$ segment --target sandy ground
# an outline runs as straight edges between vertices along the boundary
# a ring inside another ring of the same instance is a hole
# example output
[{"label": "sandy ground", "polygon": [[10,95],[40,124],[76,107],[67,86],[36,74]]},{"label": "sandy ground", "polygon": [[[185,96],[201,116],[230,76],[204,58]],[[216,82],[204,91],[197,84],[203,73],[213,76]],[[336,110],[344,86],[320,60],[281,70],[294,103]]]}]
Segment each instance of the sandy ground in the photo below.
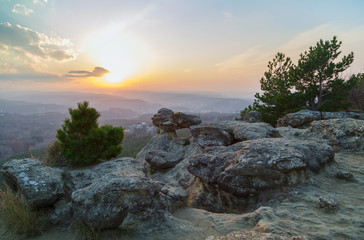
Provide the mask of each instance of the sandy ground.
[{"label": "sandy ground", "polygon": [[[289,192],[282,195],[277,199],[261,204],[259,208],[246,213],[238,214],[218,214],[191,208],[183,208],[175,212],[174,216],[187,222],[193,226],[195,230],[188,234],[181,236],[173,236],[167,233],[157,233],[152,236],[135,237],[126,235],[118,239],[171,239],[175,240],[184,239],[203,239],[212,235],[222,235],[234,231],[251,230],[281,234],[285,236],[304,236],[308,239],[331,239],[335,240],[348,239],[364,239],[364,152],[358,153],[336,153],[335,162],[328,166],[317,175],[313,175],[308,184],[297,186]],[[61,231],[53,228],[34,240],[72,240],[76,238],[70,233]],[[338,210],[331,212],[325,211],[318,206],[320,197],[331,198],[338,204]],[[349,181],[336,178],[336,174],[339,169],[352,173],[355,180]],[[21,239],[6,232],[1,221],[0,223],[0,239]]]}]

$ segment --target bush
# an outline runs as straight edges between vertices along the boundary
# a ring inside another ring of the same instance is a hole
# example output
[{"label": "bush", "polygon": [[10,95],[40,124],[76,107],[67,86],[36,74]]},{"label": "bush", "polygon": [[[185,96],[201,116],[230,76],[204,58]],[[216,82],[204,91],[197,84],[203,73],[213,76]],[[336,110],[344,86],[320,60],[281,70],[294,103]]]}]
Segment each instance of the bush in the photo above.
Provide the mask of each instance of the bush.
[{"label": "bush", "polygon": [[48,228],[48,223],[47,219],[42,212],[34,210],[28,205],[26,201],[22,199],[10,189],[8,187],[4,190],[0,190],[0,213],[3,219],[8,230],[16,234],[21,235],[25,237],[33,237],[39,235],[43,232]]},{"label": "bush", "polygon": [[66,159],[70,161],[70,165],[75,166],[84,166],[96,163],[103,159],[109,159],[117,156],[122,150],[121,143],[124,136],[122,127],[113,127],[110,125],[105,125],[99,128],[97,120],[100,116],[100,113],[93,108],[89,108],[89,103],[86,101],[78,104],[78,108],[74,109],[70,108],[69,111],[72,119],[66,119],[61,129],[57,130],[57,136],[61,152],[61,153]]}]

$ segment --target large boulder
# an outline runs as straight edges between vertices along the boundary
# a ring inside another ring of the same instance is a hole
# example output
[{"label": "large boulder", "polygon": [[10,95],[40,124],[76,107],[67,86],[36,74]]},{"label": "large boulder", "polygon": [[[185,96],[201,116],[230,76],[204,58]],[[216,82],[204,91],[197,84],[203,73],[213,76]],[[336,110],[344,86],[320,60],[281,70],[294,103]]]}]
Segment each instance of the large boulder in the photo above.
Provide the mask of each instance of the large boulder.
[{"label": "large boulder", "polygon": [[256,111],[252,111],[248,112],[243,115],[241,120],[251,123],[260,122],[262,121],[262,116],[260,112]]},{"label": "large boulder", "polygon": [[287,126],[296,127],[300,127],[307,126],[312,122],[316,120],[339,119],[344,119],[348,118],[359,119],[364,120],[364,113],[344,112],[323,112],[307,110],[302,110],[300,111],[295,113],[291,113],[284,116],[277,121],[277,127],[283,127]]},{"label": "large boulder", "polygon": [[159,109],[157,113],[152,117],[152,123],[157,127],[161,127],[162,124],[166,122],[172,122],[172,114],[175,113],[171,110],[166,108],[161,108],[163,109]]},{"label": "large boulder", "polygon": [[[191,126],[200,124],[201,122],[200,118],[196,115],[192,115],[180,112],[175,113],[171,110],[166,108],[162,108],[152,117],[152,121],[155,126],[158,127],[160,133],[169,132],[174,132],[179,129],[188,128]],[[162,132],[160,131],[163,130]]]},{"label": "large boulder", "polygon": [[184,154],[186,147],[185,145],[181,144],[175,142],[168,133],[162,133],[164,134],[160,134],[153,136],[146,146],[137,154],[136,158],[143,162],[146,158],[149,152],[151,151],[158,150],[166,152],[170,152],[179,156],[179,155]]},{"label": "large boulder", "polygon": [[167,189],[173,189],[173,187],[181,187],[184,189],[188,189],[192,183],[194,176],[187,171],[187,167],[191,158],[197,154],[202,153],[202,150],[198,144],[194,141],[187,145],[181,144],[175,142],[176,138],[171,139],[168,133],[154,135],[146,146],[141,151],[137,156],[138,161],[145,162],[145,173],[150,175],[149,177],[159,182],[163,183],[162,185]]},{"label": "large boulder", "polygon": [[306,171],[318,172],[322,165],[332,160],[334,156],[333,149],[328,145],[314,141],[287,140],[282,138],[277,138],[269,139],[265,138],[263,139],[251,140],[237,143],[227,147],[216,147],[207,149],[206,153],[197,155],[191,160],[187,170],[197,177],[197,188],[194,192],[195,201],[191,201],[193,205],[211,210],[226,211],[231,211],[247,207],[247,204],[253,203],[268,191],[278,191],[287,186],[291,186],[306,181]]},{"label": "large boulder", "polygon": [[335,151],[346,150],[354,150],[356,151],[364,149],[364,121],[356,119],[348,118],[344,118],[340,119],[333,119],[325,120],[313,121],[308,128],[304,129],[293,128],[290,126],[277,128],[277,129],[283,137],[290,139],[314,139],[318,141],[325,142],[333,147]]},{"label": "large boulder", "polygon": [[305,138],[314,138],[321,139],[328,142],[335,150],[355,150],[355,151],[364,149],[364,120],[359,120],[350,118],[344,119],[332,119],[312,122],[310,127],[305,133]]},{"label": "large boulder", "polygon": [[32,159],[25,159],[21,160],[13,160],[4,164],[0,171],[7,185],[24,197],[30,205],[37,207],[48,207],[53,205],[58,199],[64,195],[64,187],[62,179],[62,170],[46,166],[39,161]]},{"label": "large boulder", "polygon": [[221,121],[223,122],[218,122],[203,124],[191,127],[191,133],[194,138],[197,139],[198,144],[203,147],[218,146],[227,146],[237,142],[254,139],[280,137],[279,132],[270,125],[266,123],[251,123],[239,121]]},{"label": "large boulder", "polygon": [[176,127],[176,129],[179,129],[188,128],[194,125],[197,125],[201,123],[201,120],[199,116],[184,113],[180,112],[179,112],[172,114],[172,122]]},{"label": "large boulder", "polygon": [[153,215],[159,211],[166,210],[167,208],[163,194],[161,194],[159,185],[145,176],[143,165],[138,160],[131,158],[121,158],[109,161],[89,169],[77,170],[65,172],[64,176],[65,186],[67,187],[68,197],[71,199],[74,211],[73,218],[82,220],[89,226],[100,229],[114,228],[120,225],[126,217],[133,218],[136,222],[141,221],[145,221],[153,217]]},{"label": "large boulder", "polygon": [[218,146],[227,146],[232,144],[233,142],[233,138],[232,134],[219,127],[214,125],[215,124],[206,124],[199,126],[195,126],[191,128],[191,132],[192,136],[196,139],[198,143],[201,147]]},{"label": "large boulder", "polygon": [[[98,229],[105,229],[118,227],[126,218],[129,225],[144,223],[148,222],[154,217],[169,209],[169,204],[173,204],[174,198],[163,193],[161,184],[147,177],[144,172],[143,162],[133,158],[118,158],[95,166],[77,170],[64,170],[48,167],[39,161],[32,159],[14,160],[4,164],[1,173],[4,177],[8,185],[18,192],[22,194],[30,205],[34,205],[40,208],[49,206],[48,212],[50,221],[55,224],[67,225],[74,221],[82,221],[89,226]],[[176,189],[170,189],[175,195],[182,194]]]},{"label": "large boulder", "polygon": [[180,162],[183,158],[183,152],[180,152],[176,154],[174,153],[168,152],[161,150],[151,150],[147,152],[145,159],[153,168],[153,169],[160,170],[171,168],[173,167]]}]

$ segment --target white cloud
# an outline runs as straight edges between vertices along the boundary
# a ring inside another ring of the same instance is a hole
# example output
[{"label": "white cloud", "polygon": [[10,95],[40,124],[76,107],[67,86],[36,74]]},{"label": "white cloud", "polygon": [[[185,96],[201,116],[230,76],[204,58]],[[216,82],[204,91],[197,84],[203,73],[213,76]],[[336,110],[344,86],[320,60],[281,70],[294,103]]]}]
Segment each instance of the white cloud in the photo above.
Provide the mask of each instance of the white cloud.
[{"label": "white cloud", "polygon": [[51,37],[37,31],[17,25],[12,25],[9,23],[0,23],[0,81],[13,80],[20,81],[24,80],[41,81],[60,81],[66,79],[47,72],[51,60],[52,61],[63,62],[75,59],[77,55],[70,40],[62,38],[57,36]]},{"label": "white cloud", "polygon": [[249,49],[244,52],[230,57],[225,60],[220,62],[215,65],[217,68],[219,72],[228,72],[246,69],[254,66],[258,66],[262,64],[266,64],[266,59],[269,57],[270,53],[266,51],[262,48],[257,46]]},{"label": "white cloud", "polygon": [[0,23],[0,44],[5,45],[9,49],[13,49],[19,52],[32,57],[55,60],[60,61],[65,61],[75,59],[77,55],[73,49],[73,45],[69,39],[65,39],[58,37],[51,37],[28,28],[22,27],[18,25],[12,25],[9,23]]},{"label": "white cloud", "polygon": [[337,36],[339,41],[342,41],[342,46],[340,49],[342,53],[339,58],[353,51],[355,60],[350,69],[353,73],[363,71],[364,51],[364,46],[362,43],[364,40],[364,26],[343,29],[343,26],[336,26],[328,24],[323,24],[297,34],[288,39],[277,46],[270,46],[269,48],[260,46],[256,46],[238,54],[233,55],[218,63],[215,66],[219,72],[241,73],[252,68],[260,68],[263,72],[268,62],[272,60],[277,52],[283,52],[287,57],[291,57],[294,62],[297,62],[301,53],[308,50],[310,46],[314,46],[320,39],[327,40],[331,40],[333,36]]},{"label": "white cloud", "polygon": [[48,3],[48,0],[33,0],[33,4],[44,4]]},{"label": "white cloud", "polygon": [[226,11],[224,11],[223,14],[226,18],[231,19],[233,16],[230,12]]},{"label": "white cloud", "polygon": [[12,10],[12,12],[16,14],[20,14],[28,16],[34,12],[32,9],[28,9],[25,5],[19,4],[15,4]]}]

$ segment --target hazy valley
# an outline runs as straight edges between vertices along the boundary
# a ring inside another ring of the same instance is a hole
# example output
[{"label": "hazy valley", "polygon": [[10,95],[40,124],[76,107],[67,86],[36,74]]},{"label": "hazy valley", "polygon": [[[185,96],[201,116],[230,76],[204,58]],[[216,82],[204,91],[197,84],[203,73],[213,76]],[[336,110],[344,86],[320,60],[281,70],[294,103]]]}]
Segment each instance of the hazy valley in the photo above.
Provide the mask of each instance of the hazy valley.
[{"label": "hazy valley", "polygon": [[[100,124],[107,124],[124,127],[125,131],[127,135],[136,135],[143,136],[156,134],[156,129],[152,126],[151,119],[152,115],[159,109],[165,107],[174,109],[178,111],[188,112],[198,114],[202,120],[207,122],[223,120],[230,120],[239,115],[239,111],[248,105],[252,101],[247,99],[227,98],[211,95],[195,94],[173,93],[135,92],[128,93],[126,97],[115,95],[68,92],[53,93],[29,92],[25,93],[19,92],[3,93],[0,99],[0,160],[19,153],[35,149],[47,148],[56,138],[56,132],[61,126],[65,118],[69,118],[68,109],[70,107],[74,108],[77,103],[85,100],[89,101],[91,106],[101,112]],[[131,98],[134,95],[139,98]]]}]

